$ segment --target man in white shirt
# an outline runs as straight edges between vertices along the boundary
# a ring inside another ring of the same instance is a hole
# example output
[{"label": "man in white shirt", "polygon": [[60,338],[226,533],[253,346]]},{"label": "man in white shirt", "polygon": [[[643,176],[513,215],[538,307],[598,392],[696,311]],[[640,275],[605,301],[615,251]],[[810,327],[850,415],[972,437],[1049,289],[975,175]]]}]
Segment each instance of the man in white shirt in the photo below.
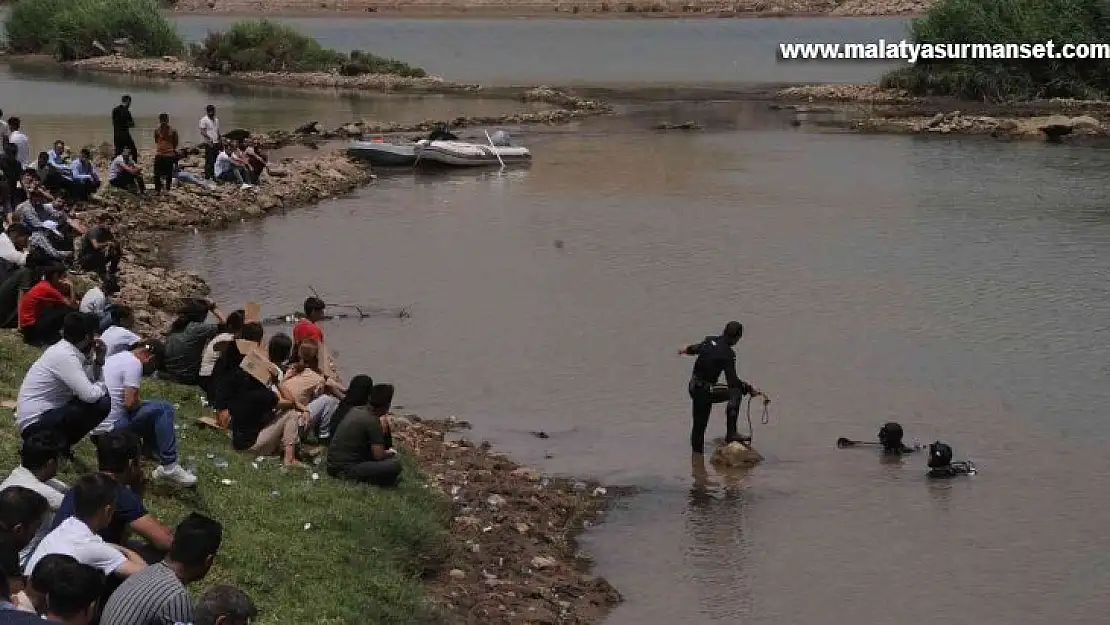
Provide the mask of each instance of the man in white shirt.
[{"label": "man in white shirt", "polygon": [[204,147],[205,157],[204,177],[208,180],[215,180],[215,164],[220,148],[220,141],[219,120],[216,116],[216,108],[209,104],[206,108],[206,115],[201,118],[198,125],[201,141]]},{"label": "man in white shirt", "polygon": [[49,531],[52,526],[54,512],[61,506],[67,486],[55,478],[57,474],[61,456],[64,450],[64,442],[57,433],[44,431],[31,436],[23,442],[20,452],[21,462],[0,485],[0,491],[12,486],[20,486],[33,491],[44,497],[49,505],[49,509],[44,516],[42,525],[30,543],[20,551],[20,567],[24,566],[41,540]]},{"label": "man in white shirt", "polygon": [[104,369],[104,380],[111,398],[111,412],[92,432],[93,436],[125,429],[146,440],[154,443],[160,458],[160,466],[154,470],[153,477],[187,487],[195,485],[196,477],[178,464],[177,442],[174,427],[175,412],[172,403],[162,400],[142,400],[139,393],[144,367],[152,361],[152,346],[147,343],[137,343],[128,350],[116,354],[106,359]]},{"label": "man in white shirt", "polygon": [[10,117],[8,123],[11,133],[7,141],[16,147],[16,158],[25,168],[33,164],[30,158],[29,139],[26,134],[21,131],[21,120],[17,117]]},{"label": "man in white shirt", "polygon": [[108,526],[112,518],[119,486],[113,478],[102,473],[90,473],[79,478],[74,485],[74,515],[61,523],[42,540],[25,567],[24,574],[30,576],[41,559],[49,554],[59,554],[71,556],[79,562],[97,569],[107,575],[113,574],[124,579],[146,567],[145,562],[131,550],[104,542],[96,533]]},{"label": "man in white shirt", "polygon": [[106,358],[127,350],[142,339],[133,332],[135,321],[133,311],[129,306],[117,305],[111,309],[112,324],[101,334],[100,339],[105,346],[105,354]]},{"label": "man in white shirt", "polygon": [[124,147],[123,152],[110,163],[109,170],[109,185],[141,195],[145,195],[145,185],[141,173],[141,169],[135,162],[130,147]]},{"label": "man in white shirt", "polygon": [[22,224],[13,224],[7,227],[6,233],[0,234],[0,258],[18,267],[25,267],[29,239],[31,235],[30,229]]},{"label": "man in white shirt", "polygon": [[243,177],[242,171],[236,164],[231,155],[231,150],[230,143],[225,141],[223,146],[218,153],[214,166],[215,179],[220,182],[238,183],[243,188],[247,188],[250,186]]},{"label": "man in white shirt", "polygon": [[[94,347],[93,325],[89,316],[74,312],[67,315],[63,321],[62,340],[47,348],[28,371],[18,392],[16,415],[17,426],[25,439],[39,431],[50,430],[59,433],[64,440],[67,453],[109,414],[111,402],[104,384],[92,380],[99,379],[97,361],[103,358],[103,346]],[[96,352],[92,374],[86,371],[87,355],[91,351]]]}]

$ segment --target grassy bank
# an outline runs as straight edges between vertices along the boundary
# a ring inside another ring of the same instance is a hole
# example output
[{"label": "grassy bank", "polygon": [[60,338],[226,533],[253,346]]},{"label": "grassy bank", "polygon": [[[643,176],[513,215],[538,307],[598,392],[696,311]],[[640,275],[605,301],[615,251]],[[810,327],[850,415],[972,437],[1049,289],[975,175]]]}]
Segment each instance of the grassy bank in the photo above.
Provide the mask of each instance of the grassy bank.
[{"label": "grassy bank", "polygon": [[[946,60],[922,59],[912,66],[888,73],[882,80],[882,87],[906,90],[915,95],[953,96],[967,99],[997,101],[1027,100],[1041,98],[1105,99],[1110,92],[1110,62],[1098,59],[1078,59],[1074,60],[1032,58],[1011,60]],[[1040,44],[1050,40],[1055,42],[1057,54],[1064,44],[1105,42],[1110,40],[1110,5],[1100,0],[1008,0],[1000,2],[982,2],[978,0],[939,0],[923,17],[913,21],[910,29],[913,42],[927,44],[977,43],[994,44],[1019,43]]]},{"label": "grassy bank", "polygon": [[[347,485],[320,474],[316,481],[308,470],[280,471],[278,459],[270,457],[254,468],[254,459],[233,451],[225,434],[193,427],[192,423],[203,411],[195,389],[149,380],[141,391],[145,396],[165,398],[178,404],[179,442],[183,463],[198,466],[198,487],[192,492],[151,485],[146,498],[150,509],[171,526],[195,509],[222,521],[226,536],[214,570],[201,586],[232,582],[248,591],[263,611],[259,625],[319,623],[362,625],[368,623],[413,624],[425,622],[429,610],[421,577],[427,568],[436,568],[450,556],[447,528],[451,518],[448,503],[423,486],[409,463],[403,485],[394,491]],[[23,375],[39,352],[24,345],[13,331],[0,331],[0,397],[14,397]],[[0,471],[17,465],[19,438],[8,409],[0,413]],[[89,467],[95,467],[90,443],[84,442],[76,450]],[[70,466],[60,478],[70,483],[77,473]],[[225,469],[216,466],[219,459],[229,463]]]},{"label": "grassy bank", "polygon": [[22,54],[50,54],[62,60],[82,59],[102,53],[96,44],[108,50],[117,40],[128,39],[127,52],[140,56],[157,56],[179,54],[185,47],[174,26],[161,14],[159,6],[154,0],[19,0],[12,7],[5,24],[7,43],[12,52]]},{"label": "grassy bank", "polygon": [[191,45],[191,55],[196,66],[212,71],[249,72],[336,72],[348,76],[371,74],[389,74],[415,78],[426,77],[424,70],[394,59],[381,57],[357,50],[347,54],[322,47],[316,40],[300,33],[294,27],[263,19],[237,22],[225,31],[210,32],[203,42]]}]

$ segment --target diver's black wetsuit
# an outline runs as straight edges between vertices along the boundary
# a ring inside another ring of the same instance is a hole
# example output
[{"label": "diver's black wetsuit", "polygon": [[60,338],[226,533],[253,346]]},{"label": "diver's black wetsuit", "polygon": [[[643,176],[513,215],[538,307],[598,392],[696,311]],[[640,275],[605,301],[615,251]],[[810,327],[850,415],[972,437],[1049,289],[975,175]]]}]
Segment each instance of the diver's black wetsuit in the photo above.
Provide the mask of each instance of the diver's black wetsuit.
[{"label": "diver's black wetsuit", "polygon": [[[727,402],[726,413],[726,441],[742,441],[737,431],[737,423],[743,396],[754,394],[754,387],[738,378],[735,367],[736,355],[728,338],[721,336],[708,336],[701,343],[687,346],[683,353],[697,356],[688,388],[692,403],[692,427],[690,441],[693,453],[704,453],[704,437],[714,403]],[[715,391],[714,387],[723,372],[729,388]]]},{"label": "diver's black wetsuit", "polygon": [[931,467],[927,473],[927,477],[933,479],[946,479],[966,475],[971,475],[974,471],[974,466],[967,462],[954,462],[949,465],[941,467]]}]

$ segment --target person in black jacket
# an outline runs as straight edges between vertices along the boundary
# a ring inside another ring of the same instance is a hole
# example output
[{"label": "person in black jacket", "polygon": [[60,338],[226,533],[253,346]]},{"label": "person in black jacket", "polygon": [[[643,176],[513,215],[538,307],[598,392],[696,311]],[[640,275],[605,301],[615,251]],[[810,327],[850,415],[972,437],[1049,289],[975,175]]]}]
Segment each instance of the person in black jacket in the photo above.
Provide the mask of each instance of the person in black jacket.
[{"label": "person in black jacket", "polygon": [[[726,441],[746,442],[751,439],[741,436],[736,429],[740,408],[744,395],[767,397],[763,392],[738,377],[735,366],[736,355],[732,347],[742,338],[743,326],[737,321],[730,321],[720,336],[707,336],[702,342],[680,348],[679,355],[697,355],[688,387],[688,391],[692,401],[692,414],[693,420],[690,441],[693,453],[704,454],[704,435],[707,427],[713,404],[727,401],[726,414]],[[726,376],[727,389],[714,389],[722,373]]]},{"label": "person in black jacket", "polygon": [[129,130],[136,125],[130,111],[131,98],[128,94],[121,97],[121,104],[114,108],[111,115],[112,119],[115,156],[120,156],[125,148],[130,148],[136,162],[139,160],[139,153]]}]

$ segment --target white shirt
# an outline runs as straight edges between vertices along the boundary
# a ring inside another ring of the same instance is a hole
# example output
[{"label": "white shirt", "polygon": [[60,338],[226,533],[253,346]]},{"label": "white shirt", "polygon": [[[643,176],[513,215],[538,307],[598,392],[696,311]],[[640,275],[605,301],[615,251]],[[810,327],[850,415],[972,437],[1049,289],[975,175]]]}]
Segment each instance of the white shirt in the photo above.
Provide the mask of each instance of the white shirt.
[{"label": "white shirt", "polygon": [[112,325],[101,334],[100,339],[105,345],[106,349],[105,356],[109,357],[126,350],[131,346],[140,341],[141,337],[129,330],[121,326]]},{"label": "white shirt", "polygon": [[41,541],[49,532],[53,522],[54,511],[58,509],[63,501],[65,492],[69,487],[55,478],[42,483],[30,470],[18,465],[0,485],[0,491],[13,486],[23,487],[42,495],[48,502],[50,509],[45,515],[38,531],[31,541],[20,553],[20,566],[25,567],[35,549]]},{"label": "white shirt", "polygon": [[216,159],[214,166],[214,172],[216,177],[219,177],[228,171],[233,167],[233,163],[227,151],[225,150],[221,150]]},{"label": "white shirt", "polygon": [[26,261],[27,251],[18,251],[11,240],[7,233],[0,233],[0,257],[13,263],[19,266],[24,266]]},{"label": "white shirt", "polygon": [[[218,140],[219,136],[219,117],[210,118],[206,115],[200,119],[198,126],[200,133],[200,139],[202,143],[211,143]],[[210,139],[204,137],[204,131],[207,131]]]},{"label": "white shirt", "polygon": [[199,376],[204,377],[212,375],[213,369],[221,353],[216,350],[216,344],[235,340],[235,335],[230,333],[223,333],[218,335],[207,344],[202,354],[201,365],[199,371]]},{"label": "white shirt", "polygon": [[123,167],[126,163],[123,155],[119,155],[110,163],[109,170],[109,180],[115,180],[123,171]]},{"label": "white shirt", "polygon": [[75,346],[63,339],[46,349],[27,372],[19,389],[17,401],[17,425],[20,431],[36,423],[41,415],[50,410],[61,407],[76,397],[83,402],[94,403],[106,394],[106,388],[100,383],[94,383],[85,370],[86,357]]},{"label": "white shirt", "polygon": [[92,313],[99,316],[105,309],[108,303],[107,298],[103,291],[98,287],[94,287],[86,292],[79,305],[79,312],[86,313]]},{"label": "white shirt", "polygon": [[103,369],[103,378],[111,399],[111,409],[108,416],[95,428],[91,432],[91,434],[101,434],[113,431],[118,424],[127,420],[127,410],[125,406],[125,392],[127,388],[138,389],[141,385],[143,369],[142,363],[131,351],[123,351],[106,359]]},{"label": "white shirt", "polygon": [[30,164],[29,149],[29,138],[20,130],[11,132],[9,138],[9,142],[16,146],[17,150],[16,157],[25,167]]},{"label": "white shirt", "polygon": [[122,553],[91,531],[85,523],[75,517],[69,517],[44,538],[23,570],[25,575],[32,575],[35,567],[42,558],[51,554],[69,555],[82,563],[100,570],[107,575],[113,573],[125,563],[126,559]]}]

